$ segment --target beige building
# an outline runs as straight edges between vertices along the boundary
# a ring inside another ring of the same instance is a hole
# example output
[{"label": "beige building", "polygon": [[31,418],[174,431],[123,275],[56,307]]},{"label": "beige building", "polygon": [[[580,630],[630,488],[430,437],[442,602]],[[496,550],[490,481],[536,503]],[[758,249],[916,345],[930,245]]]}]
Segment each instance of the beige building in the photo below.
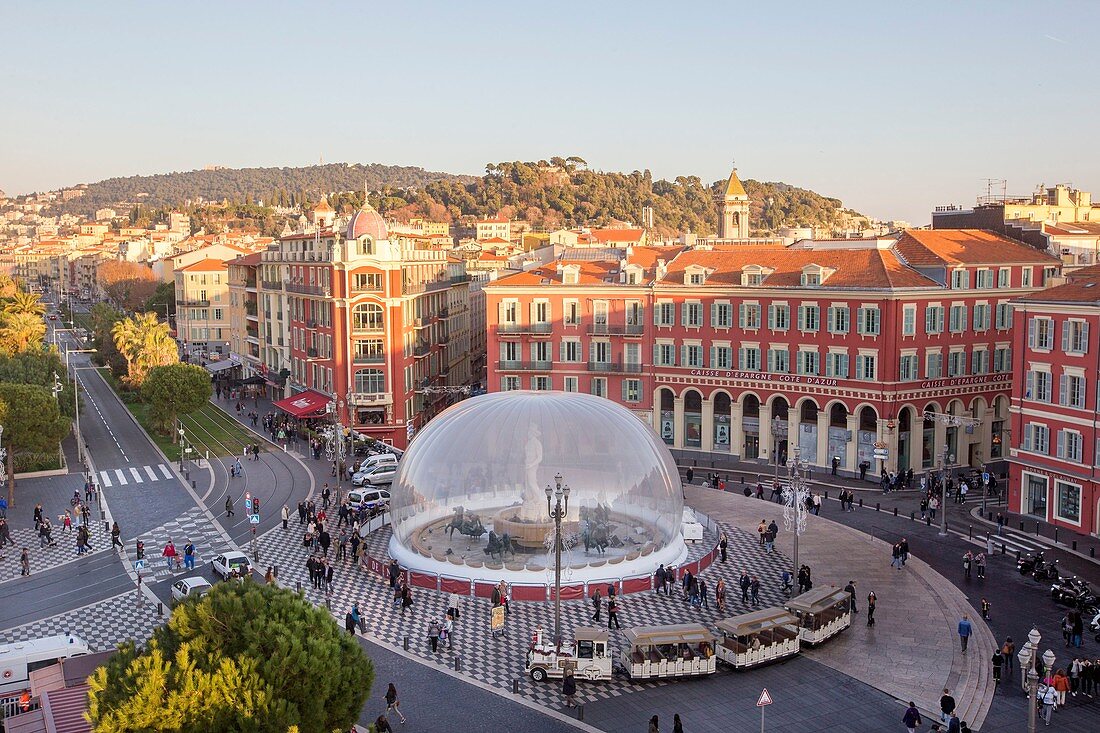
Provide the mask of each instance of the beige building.
[{"label": "beige building", "polygon": [[511,241],[511,223],[507,218],[498,216],[475,222],[476,232],[476,240],[481,241],[496,239],[501,239],[507,241]]},{"label": "beige building", "polygon": [[228,354],[231,347],[229,340],[231,323],[228,270],[225,259],[208,258],[175,270],[177,337],[184,347],[185,352],[193,354],[209,353]]}]

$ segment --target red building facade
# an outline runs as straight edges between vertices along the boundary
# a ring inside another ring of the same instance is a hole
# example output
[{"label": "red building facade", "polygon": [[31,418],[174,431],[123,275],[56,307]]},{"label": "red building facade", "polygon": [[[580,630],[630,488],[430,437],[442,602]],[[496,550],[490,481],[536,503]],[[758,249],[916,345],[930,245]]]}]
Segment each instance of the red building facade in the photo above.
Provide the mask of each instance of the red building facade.
[{"label": "red building facade", "polygon": [[[791,247],[747,245],[634,248],[602,260],[570,261],[505,277],[487,286],[489,389],[560,389],[604,395],[637,412],[673,449],[783,463],[796,445],[804,461],[824,468],[837,458],[842,470],[854,472],[865,459],[875,471],[935,468],[946,444],[952,465],[985,465],[1007,457],[1002,450],[1011,380],[1012,300],[1036,290],[1059,273],[1057,260],[1018,243],[977,230],[911,231],[885,239],[802,242]],[[925,411],[977,417],[982,424],[972,431],[923,418]],[[874,460],[876,445],[888,455],[884,462]]]},{"label": "red building facade", "polygon": [[1042,519],[1069,530],[1085,534],[1100,533],[1100,477],[1095,466],[1100,458],[1100,429],[1097,424],[1100,408],[1098,381],[1100,363],[1100,266],[1074,272],[1067,284],[1021,298],[1016,303],[1014,348],[1020,354],[1011,396],[1012,428],[1009,506],[1012,511]]}]

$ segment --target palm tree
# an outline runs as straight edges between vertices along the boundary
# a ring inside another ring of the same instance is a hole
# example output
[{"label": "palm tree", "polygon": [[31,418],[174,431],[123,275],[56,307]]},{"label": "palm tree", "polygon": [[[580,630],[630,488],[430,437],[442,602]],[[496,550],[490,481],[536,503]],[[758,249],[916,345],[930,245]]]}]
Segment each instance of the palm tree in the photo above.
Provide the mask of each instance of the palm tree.
[{"label": "palm tree", "polygon": [[153,367],[171,364],[178,362],[178,350],[175,342],[171,337],[168,325],[158,321],[156,313],[139,313],[132,317],[121,320],[114,324],[112,332],[116,347],[127,363],[128,373],[127,380],[131,387],[140,388],[147,374]]},{"label": "palm tree", "polygon": [[46,327],[39,314],[21,312],[9,313],[4,314],[3,324],[0,328],[0,347],[5,353],[10,354],[20,353],[31,348],[40,348],[45,337]]},{"label": "palm tree", "polygon": [[45,311],[38,294],[19,291],[13,294],[4,304],[3,307],[4,312],[10,314],[30,314],[36,316],[41,316]]}]

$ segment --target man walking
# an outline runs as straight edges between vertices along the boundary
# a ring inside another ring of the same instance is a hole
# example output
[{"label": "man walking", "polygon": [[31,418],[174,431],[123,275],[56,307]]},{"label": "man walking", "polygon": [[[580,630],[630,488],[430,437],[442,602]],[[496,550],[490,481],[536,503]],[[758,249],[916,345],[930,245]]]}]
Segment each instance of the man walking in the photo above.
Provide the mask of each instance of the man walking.
[{"label": "man walking", "polygon": [[29,551],[27,547],[23,547],[21,553],[20,558],[21,576],[29,576],[31,572],[30,567]]},{"label": "man walking", "polygon": [[958,633],[961,643],[961,650],[964,655],[967,651],[968,641],[973,631],[968,615],[964,614],[963,618],[958,625]]},{"label": "man walking", "polygon": [[919,712],[916,707],[914,702],[910,700],[909,706],[903,717],[903,722],[909,732],[909,733],[913,733],[923,722]]},{"label": "man walking", "polygon": [[748,604],[748,594],[751,583],[751,579],[746,570],[743,570],[738,582],[742,592],[742,604]]},{"label": "man walking", "polygon": [[848,584],[843,588],[849,595],[850,612],[853,614],[858,614],[855,591],[855,580],[850,580]]},{"label": "man walking", "polygon": [[184,565],[187,570],[193,570],[195,566],[195,545],[188,539],[184,548]]},{"label": "man walking", "polygon": [[233,503],[232,498],[227,496],[225,504],[226,518],[232,517],[234,513],[233,508]]}]

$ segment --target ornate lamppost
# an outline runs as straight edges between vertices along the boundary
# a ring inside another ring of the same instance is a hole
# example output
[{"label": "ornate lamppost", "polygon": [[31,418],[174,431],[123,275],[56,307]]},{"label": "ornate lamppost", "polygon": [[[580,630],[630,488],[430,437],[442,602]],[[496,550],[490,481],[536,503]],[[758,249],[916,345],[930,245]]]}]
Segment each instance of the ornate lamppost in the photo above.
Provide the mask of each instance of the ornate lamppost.
[{"label": "ornate lamppost", "polygon": [[[1036,667],[1038,652],[1038,645],[1041,640],[1041,634],[1034,628],[1028,633],[1028,640],[1020,649],[1018,656],[1022,673],[1021,678],[1023,689],[1028,698],[1028,733],[1036,733],[1036,706],[1039,677]],[[1049,649],[1041,655],[1046,670],[1052,669],[1056,658],[1054,653]],[[1026,673],[1022,672],[1026,669]]]},{"label": "ornate lamppost", "polygon": [[799,569],[799,537],[805,531],[806,525],[807,510],[806,501],[810,494],[808,484],[803,473],[809,469],[809,465],[801,460],[799,447],[795,446],[793,459],[789,460],[787,465],[789,481],[787,487],[783,489],[782,496],[784,504],[783,516],[785,529],[793,532],[793,576],[797,577]]},{"label": "ornate lamppost", "polygon": [[[560,595],[561,583],[562,521],[567,516],[570,487],[562,484],[563,478],[559,472],[554,478],[555,482],[554,486],[547,485],[545,491],[547,502],[548,515],[555,523],[554,547],[555,591],[555,646],[560,648],[562,638],[561,633]],[[554,504],[550,504],[553,498]]]}]

